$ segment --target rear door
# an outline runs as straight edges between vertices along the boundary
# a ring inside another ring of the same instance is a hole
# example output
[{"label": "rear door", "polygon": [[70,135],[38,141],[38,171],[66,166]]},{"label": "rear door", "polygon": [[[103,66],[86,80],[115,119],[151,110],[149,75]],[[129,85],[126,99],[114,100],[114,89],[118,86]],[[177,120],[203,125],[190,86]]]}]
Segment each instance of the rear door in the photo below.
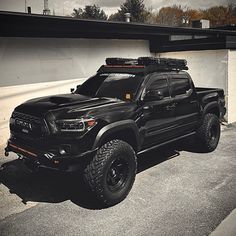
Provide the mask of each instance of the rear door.
[{"label": "rear door", "polygon": [[195,130],[200,117],[199,110],[199,105],[194,87],[190,77],[187,73],[182,72],[170,75],[170,80],[171,96],[174,100],[175,108],[175,114],[177,127],[177,131],[179,136],[183,135]]}]

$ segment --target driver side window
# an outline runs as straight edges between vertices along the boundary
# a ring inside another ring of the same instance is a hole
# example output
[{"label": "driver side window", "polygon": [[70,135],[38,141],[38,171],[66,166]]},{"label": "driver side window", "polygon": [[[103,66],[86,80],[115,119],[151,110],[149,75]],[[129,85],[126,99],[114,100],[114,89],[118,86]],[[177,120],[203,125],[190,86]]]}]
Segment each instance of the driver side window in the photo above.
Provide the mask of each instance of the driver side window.
[{"label": "driver side window", "polygon": [[155,80],[148,86],[147,91],[160,91],[164,97],[163,99],[169,98],[170,96],[169,88],[168,84],[167,79],[157,79]]}]

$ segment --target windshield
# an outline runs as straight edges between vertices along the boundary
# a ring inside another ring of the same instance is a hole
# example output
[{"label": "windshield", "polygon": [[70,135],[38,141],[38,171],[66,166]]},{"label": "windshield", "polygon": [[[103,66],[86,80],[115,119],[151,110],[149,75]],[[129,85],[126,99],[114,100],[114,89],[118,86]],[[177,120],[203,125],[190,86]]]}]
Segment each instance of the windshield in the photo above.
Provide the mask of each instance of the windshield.
[{"label": "windshield", "polygon": [[92,77],[82,84],[75,92],[76,93],[92,97],[104,97],[117,98],[123,100],[133,100],[143,79],[142,75],[131,74],[117,73],[108,73],[104,74],[98,74],[93,77]]}]

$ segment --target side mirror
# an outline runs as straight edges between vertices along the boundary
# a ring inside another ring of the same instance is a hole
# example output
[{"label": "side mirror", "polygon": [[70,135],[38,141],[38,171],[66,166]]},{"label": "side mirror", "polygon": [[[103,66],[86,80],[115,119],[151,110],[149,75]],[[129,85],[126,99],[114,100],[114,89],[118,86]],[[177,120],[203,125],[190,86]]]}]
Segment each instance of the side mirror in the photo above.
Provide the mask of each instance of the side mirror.
[{"label": "side mirror", "polygon": [[190,95],[193,91],[191,88],[190,89],[186,91],[186,95]]},{"label": "side mirror", "polygon": [[76,90],[73,88],[70,89],[71,93],[72,93]]},{"label": "side mirror", "polygon": [[144,101],[158,101],[163,99],[164,97],[164,95],[162,91],[158,90],[148,90],[145,95],[144,97]]}]

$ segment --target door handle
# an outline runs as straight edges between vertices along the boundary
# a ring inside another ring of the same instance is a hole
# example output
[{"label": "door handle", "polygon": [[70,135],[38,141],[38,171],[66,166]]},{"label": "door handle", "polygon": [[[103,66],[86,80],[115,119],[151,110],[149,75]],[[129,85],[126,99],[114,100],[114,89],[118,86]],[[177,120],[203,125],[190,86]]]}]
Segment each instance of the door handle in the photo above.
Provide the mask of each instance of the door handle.
[{"label": "door handle", "polygon": [[145,111],[149,111],[154,107],[152,106],[143,106],[143,110]]}]

